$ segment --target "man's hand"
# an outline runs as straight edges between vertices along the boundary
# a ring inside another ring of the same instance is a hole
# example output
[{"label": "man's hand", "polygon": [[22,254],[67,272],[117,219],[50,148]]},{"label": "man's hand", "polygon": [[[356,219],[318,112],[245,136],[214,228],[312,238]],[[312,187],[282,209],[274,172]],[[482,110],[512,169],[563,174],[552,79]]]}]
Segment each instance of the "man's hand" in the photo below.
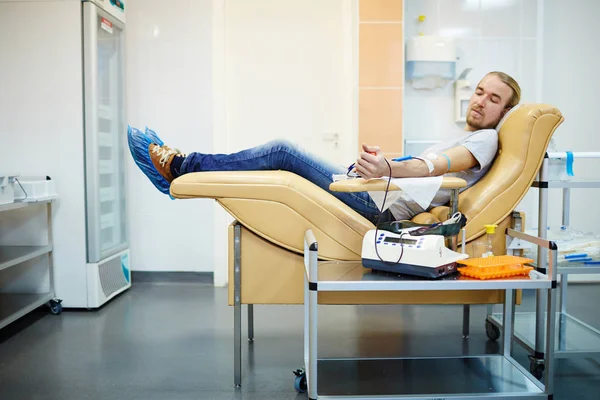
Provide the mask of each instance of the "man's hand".
[{"label": "man's hand", "polygon": [[383,155],[380,150],[379,146],[368,146],[364,144],[362,146],[364,151],[360,155],[355,164],[355,170],[362,178],[366,179],[379,178],[390,173],[388,165]]}]

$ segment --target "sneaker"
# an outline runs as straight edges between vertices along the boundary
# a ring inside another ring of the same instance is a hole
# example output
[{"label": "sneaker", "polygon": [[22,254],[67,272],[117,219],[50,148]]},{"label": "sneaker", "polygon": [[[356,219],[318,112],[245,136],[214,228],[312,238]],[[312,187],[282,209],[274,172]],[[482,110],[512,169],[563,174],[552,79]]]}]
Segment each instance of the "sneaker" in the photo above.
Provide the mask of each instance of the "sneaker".
[{"label": "sneaker", "polygon": [[162,146],[165,144],[164,143],[159,137],[155,131],[146,127],[145,130],[145,134],[151,139],[152,143],[159,144],[157,145]]},{"label": "sneaker", "polygon": [[[137,165],[160,192],[170,195],[170,182],[157,170],[153,161],[150,155],[150,146],[153,145],[152,140],[138,129],[128,126],[128,144],[132,156]],[[160,166],[160,159],[158,163]]]},{"label": "sneaker", "polygon": [[[150,138],[151,142],[165,148],[171,149],[170,147],[165,145],[163,141],[158,136],[156,132],[146,127],[145,130],[145,134]],[[172,149],[179,153],[183,154],[179,149],[175,148]]]},{"label": "sneaker", "polygon": [[186,154],[181,153],[178,149],[171,148],[165,145],[160,146],[156,144],[149,144],[148,150],[150,158],[156,170],[164,179],[170,183],[174,178],[171,171],[171,165],[175,157],[181,157],[185,158]]}]

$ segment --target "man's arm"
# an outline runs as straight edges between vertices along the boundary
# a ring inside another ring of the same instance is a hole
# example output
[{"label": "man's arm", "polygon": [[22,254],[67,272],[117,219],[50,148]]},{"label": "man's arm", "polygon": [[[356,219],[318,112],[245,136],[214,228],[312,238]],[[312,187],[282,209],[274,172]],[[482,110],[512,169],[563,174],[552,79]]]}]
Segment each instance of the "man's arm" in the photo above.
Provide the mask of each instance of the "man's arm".
[{"label": "man's arm", "polygon": [[[427,165],[424,161],[416,159],[400,162],[389,161],[392,171],[392,177],[400,178],[403,177],[422,177],[443,175],[448,172],[456,172],[466,170],[476,166],[479,164],[471,152],[465,146],[458,146],[442,152],[450,158],[451,169],[448,171],[448,160],[440,153],[436,160],[430,160],[434,167],[433,171],[429,174],[429,169]],[[363,146],[364,152],[360,156],[355,165],[356,172],[362,177],[366,179],[378,178],[389,175],[389,168],[378,146]]]},{"label": "man's arm", "polygon": [[[421,160],[415,159],[403,162],[390,162],[393,177],[421,177],[442,175],[448,172],[457,172],[469,169],[478,165],[478,162],[469,150],[463,146],[458,146],[442,152],[450,158],[450,168],[448,171],[448,160],[440,153],[436,160],[430,160],[434,166],[434,170],[430,174],[429,169],[425,162]],[[386,175],[389,174],[389,169],[386,164]]]}]

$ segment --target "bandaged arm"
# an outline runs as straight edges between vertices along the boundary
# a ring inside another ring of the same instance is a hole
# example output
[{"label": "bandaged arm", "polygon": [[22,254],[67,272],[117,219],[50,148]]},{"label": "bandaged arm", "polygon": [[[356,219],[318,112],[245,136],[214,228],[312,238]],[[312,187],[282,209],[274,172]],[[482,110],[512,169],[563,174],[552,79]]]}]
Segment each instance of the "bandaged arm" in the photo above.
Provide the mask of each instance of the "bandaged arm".
[{"label": "bandaged arm", "polygon": [[[433,169],[430,174],[429,167],[425,161],[418,159],[413,159],[408,161],[396,162],[390,161],[392,172],[392,176],[397,178],[406,177],[417,177],[438,176],[450,172],[457,172],[469,169],[479,165],[478,161],[468,149],[462,145],[446,150],[443,152],[448,158],[439,153],[437,159],[430,159]],[[450,169],[448,169],[448,159],[450,160]]]}]

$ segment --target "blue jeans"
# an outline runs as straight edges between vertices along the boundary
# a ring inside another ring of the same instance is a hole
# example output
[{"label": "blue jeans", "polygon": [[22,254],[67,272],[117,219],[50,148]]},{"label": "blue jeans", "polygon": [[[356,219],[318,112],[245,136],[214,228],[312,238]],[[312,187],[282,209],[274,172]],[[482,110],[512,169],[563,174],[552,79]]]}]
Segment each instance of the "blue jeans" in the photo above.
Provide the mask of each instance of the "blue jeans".
[{"label": "blue jeans", "polygon": [[[268,170],[285,170],[296,174],[308,180],[334,196],[372,222],[376,221],[379,211],[367,192],[348,193],[331,191],[328,186],[333,182],[332,174],[343,174],[347,172],[347,168],[333,165],[305,151],[296,145],[284,140],[275,140],[259,146],[231,154],[214,154],[192,153],[186,157],[181,167],[181,174],[205,171],[245,171]],[[390,211],[386,210],[379,219],[379,223],[394,220]]]}]

